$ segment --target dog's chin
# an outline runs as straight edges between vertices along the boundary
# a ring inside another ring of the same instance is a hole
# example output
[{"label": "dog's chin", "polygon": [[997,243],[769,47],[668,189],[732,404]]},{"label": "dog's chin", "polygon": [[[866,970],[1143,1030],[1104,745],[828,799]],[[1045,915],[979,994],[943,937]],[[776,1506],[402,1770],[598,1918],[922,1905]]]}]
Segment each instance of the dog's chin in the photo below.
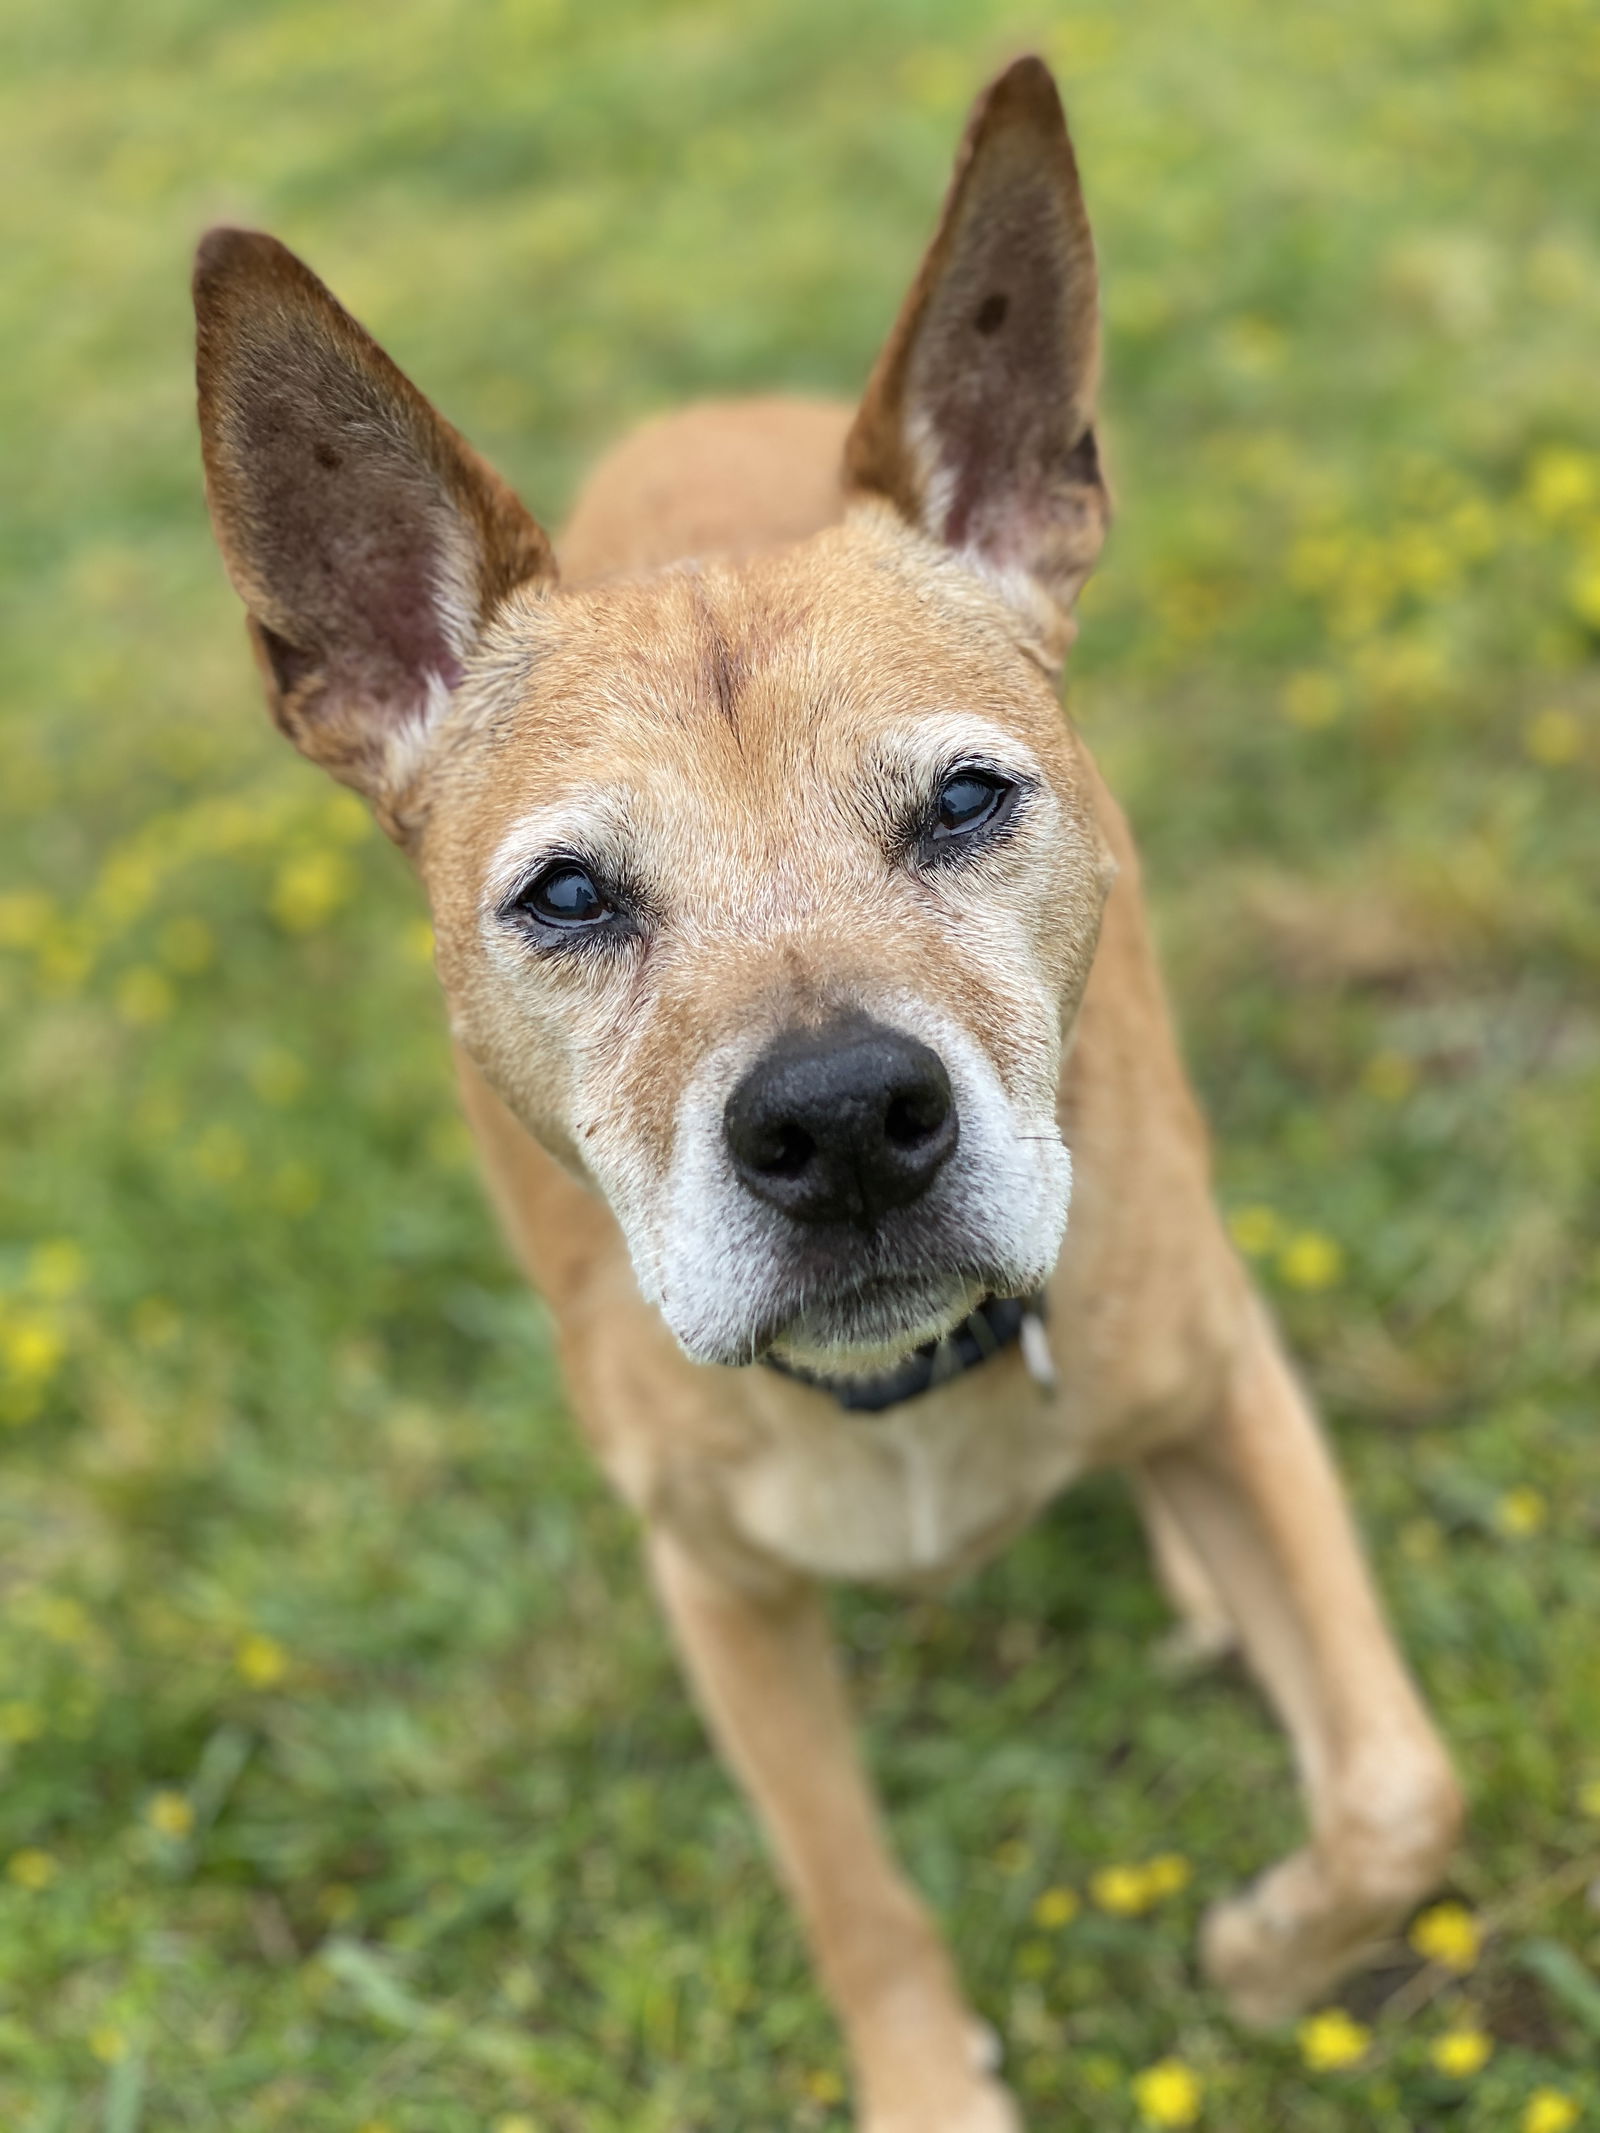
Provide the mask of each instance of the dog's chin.
[{"label": "dog's chin", "polygon": [[959,1275],[939,1279],[879,1280],[821,1302],[811,1302],[761,1344],[764,1354],[793,1368],[822,1377],[852,1377],[870,1375],[893,1368],[918,1349],[945,1336],[972,1313],[990,1290],[989,1284]]}]

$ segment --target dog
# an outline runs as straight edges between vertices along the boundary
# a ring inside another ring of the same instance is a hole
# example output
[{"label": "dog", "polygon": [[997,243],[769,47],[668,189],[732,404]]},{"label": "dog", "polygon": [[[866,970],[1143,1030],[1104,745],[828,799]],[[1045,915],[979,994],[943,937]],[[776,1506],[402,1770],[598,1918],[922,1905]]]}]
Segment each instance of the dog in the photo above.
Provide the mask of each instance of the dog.
[{"label": "dog", "polygon": [[936,1929],[892,1857],[856,1753],[818,1591],[830,1579],[935,1587],[990,1558],[1078,1474],[1112,1463],[1132,1469],[1168,1581],[1208,1636],[1229,1625],[1289,1731],[1307,1804],[1309,1843],[1206,1917],[1204,1965],[1243,2022],[1275,2023],[1329,1988],[1436,1883],[1462,1819],[1453,1771],[1386,1628],[1319,1429],[1213,1206],[1205,1132],[1182,1070],[1150,945],[1130,832],[1057,697],[1076,603],[1110,519],[1094,424],[1099,332],[1096,257],[1059,93],[1040,59],[1005,69],[975,103],[938,229],[857,410],[781,398],[697,407],[646,426],[599,465],[555,551],[536,521],[295,256],[265,234],[215,229],[196,262],[199,408],[210,509],[277,723],[303,753],[364,796],[426,885],[466,1109],[503,1225],[554,1315],[569,1396],[608,1476],[640,1518],[651,1573],[708,1729],[756,1807],[846,2037],[866,2133],[1004,2133],[1017,2114]]}]

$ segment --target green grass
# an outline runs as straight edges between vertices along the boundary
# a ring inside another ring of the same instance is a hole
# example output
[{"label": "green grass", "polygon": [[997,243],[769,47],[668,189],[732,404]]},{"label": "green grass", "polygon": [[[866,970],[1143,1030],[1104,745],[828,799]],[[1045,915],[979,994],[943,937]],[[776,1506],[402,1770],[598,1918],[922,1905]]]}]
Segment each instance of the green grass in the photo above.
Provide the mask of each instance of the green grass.
[{"label": "green grass", "polygon": [[[208,219],[259,220],[299,247],[545,516],[557,516],[592,448],[637,413],[704,390],[858,385],[927,232],[965,100],[991,63],[1037,36],[1062,69],[1102,242],[1108,294],[1110,440],[1123,517],[1086,612],[1073,704],[1135,818],[1191,1061],[1218,1128],[1220,1181],[1330,1415],[1397,1623],[1456,1749],[1473,1808],[1455,1891],[1495,1928],[1476,1972],[1431,1997],[1393,1970],[1349,1995],[1376,2041],[1358,2070],[1312,2073],[1293,2039],[1246,2040],[1195,1978],[1196,1912],[1295,1831],[1285,1752],[1248,1686],[1227,1672],[1172,1686],[1152,1660],[1164,1623],[1121,1486],[1085,1488],[980,1579],[937,1606],[849,1596],[839,1605],[864,1722],[900,1840],[999,2028],[1034,2127],[1134,2125],[1133,2074],[1172,2053],[1203,2074],[1212,2133],[1514,2127],[1540,2084],[1600,2111],[1600,1415],[1600,157],[1600,32],[1588,0],[1064,3],[1044,20],[976,2],[649,5],[11,0],[0,50],[0,415],[8,468],[0,520],[0,1415],[0,2123],[24,2133],[487,2133],[839,2128],[837,2047],[745,1813],[703,1749],[641,1582],[632,1532],[572,1441],[540,1308],[519,1289],[486,1220],[453,1104],[416,892],[382,839],[268,732],[202,509],[188,382],[187,249]],[[1192,1885],[1146,1917],[1034,1921],[1039,1892],[1167,1851],[1193,1862]],[[1484,2072],[1447,2079],[1429,2047],[1463,2013],[1497,2040]]]}]

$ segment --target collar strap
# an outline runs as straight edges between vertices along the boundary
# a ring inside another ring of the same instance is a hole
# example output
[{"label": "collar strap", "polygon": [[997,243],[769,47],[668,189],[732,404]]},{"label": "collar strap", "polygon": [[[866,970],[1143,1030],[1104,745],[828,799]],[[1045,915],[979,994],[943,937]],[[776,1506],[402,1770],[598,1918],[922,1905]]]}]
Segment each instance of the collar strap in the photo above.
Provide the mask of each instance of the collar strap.
[{"label": "collar strap", "polygon": [[990,1299],[942,1339],[924,1344],[895,1367],[876,1375],[835,1377],[820,1375],[770,1356],[763,1359],[769,1368],[831,1396],[841,1408],[851,1412],[880,1413],[919,1397],[984,1364],[1016,1344],[1021,1346],[1026,1367],[1044,1392],[1053,1390],[1055,1379],[1044,1328],[1044,1295],[1042,1290],[1025,1299]]}]

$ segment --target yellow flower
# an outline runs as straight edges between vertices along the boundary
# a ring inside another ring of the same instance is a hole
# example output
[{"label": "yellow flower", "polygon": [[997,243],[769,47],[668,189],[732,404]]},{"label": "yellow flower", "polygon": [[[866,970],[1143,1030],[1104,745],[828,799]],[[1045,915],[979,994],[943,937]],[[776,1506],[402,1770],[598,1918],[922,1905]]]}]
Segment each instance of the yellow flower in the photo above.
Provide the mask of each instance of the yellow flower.
[{"label": "yellow flower", "polygon": [[0,1740],[17,1745],[24,1745],[40,1737],[45,1729],[44,1717],[36,1706],[21,1700],[10,1700],[0,1705]]},{"label": "yellow flower", "polygon": [[1338,717],[1340,706],[1339,685],[1330,674],[1314,671],[1301,671],[1291,676],[1285,686],[1282,698],[1283,714],[1290,722],[1304,730],[1318,730],[1331,725]]},{"label": "yellow flower", "polygon": [[16,1383],[35,1386],[43,1384],[53,1377],[65,1354],[65,1338],[53,1323],[36,1312],[17,1312],[0,1322],[0,1350],[9,1378]]},{"label": "yellow flower", "polygon": [[1583,729],[1576,715],[1565,709],[1549,706],[1528,721],[1524,731],[1524,745],[1529,758],[1546,767],[1561,767],[1575,762],[1583,752],[1584,740]]},{"label": "yellow flower", "polygon": [[1203,2096],[1202,2084],[1196,2073],[1181,2060],[1169,2057],[1142,2071],[1131,2084],[1134,2101],[1147,2125],[1158,2128],[1181,2128],[1194,2124],[1199,2117]]},{"label": "yellow flower", "polygon": [[169,1839],[180,1840],[191,1834],[195,1823],[194,1809],[185,1795],[174,1790],[164,1790],[155,1794],[147,1806],[146,1817],[151,1827],[159,1834]]},{"label": "yellow flower", "polygon": [[284,1105],[293,1101],[302,1091],[307,1079],[306,1069],[300,1058],[290,1051],[281,1048],[268,1051],[256,1060],[250,1070],[250,1078],[256,1093],[266,1101],[276,1105]]},{"label": "yellow flower", "polygon": [[1063,1886],[1054,1886],[1042,1892],[1033,1904],[1032,1915],[1035,1924],[1046,1930],[1063,1928],[1075,1918],[1080,1908],[1079,1900],[1073,1889]]},{"label": "yellow flower", "polygon": [[1279,1255],[1277,1263],[1280,1276],[1292,1287],[1309,1291],[1322,1290],[1336,1285],[1343,1273],[1343,1252],[1335,1241],[1319,1232],[1303,1231],[1291,1238]]},{"label": "yellow flower", "polygon": [[175,997],[170,982],[161,972],[147,965],[138,965],[126,971],[118,982],[116,993],[117,1012],[123,1021],[134,1027],[146,1027],[165,1020],[172,1012]]},{"label": "yellow flower", "polygon": [[1568,2133],[1577,2123],[1580,2115],[1579,2106],[1563,2092],[1547,2087],[1540,2087],[1529,2097],[1520,2122],[1520,2133]]},{"label": "yellow flower", "polygon": [[124,2032],[112,2024],[104,2024],[92,2031],[88,2039],[89,2048],[94,2057],[103,2064],[113,2065],[125,2058],[128,2050],[128,2041]]},{"label": "yellow flower", "polygon": [[1329,2008],[1310,2017],[1299,2026],[1298,2039],[1304,2064],[1313,2071],[1338,2071],[1354,2066],[1365,2057],[1371,2043],[1371,2032],[1340,2008]]},{"label": "yellow flower", "polygon": [[1374,1055],[1368,1062],[1362,1076],[1363,1087],[1370,1095],[1385,1103],[1399,1103],[1416,1087],[1418,1075],[1415,1063],[1405,1055],[1389,1051],[1382,1051]]},{"label": "yellow flower", "polygon": [[1138,1865],[1114,1865],[1099,1870],[1091,1877],[1089,1888],[1092,1899],[1099,1908],[1113,1915],[1127,1917],[1140,1915],[1148,1909],[1154,1897],[1146,1870]]},{"label": "yellow flower", "polygon": [[236,1667],[249,1686],[259,1689],[269,1689],[282,1682],[288,1670],[288,1654],[278,1641],[265,1633],[254,1632],[242,1639],[236,1651]]},{"label": "yellow flower", "polygon": [[354,891],[354,872],[342,854],[331,850],[306,852],[285,862],[276,879],[271,898],[271,913],[290,932],[310,933],[321,928]]},{"label": "yellow flower", "polygon": [[416,920],[406,929],[405,942],[412,959],[421,964],[429,966],[433,965],[435,950],[435,935],[431,922],[425,918]]},{"label": "yellow flower", "polygon": [[227,1184],[240,1178],[248,1166],[248,1150],[243,1138],[237,1130],[225,1124],[217,1124],[208,1128],[194,1147],[193,1160],[197,1169],[213,1183]]},{"label": "yellow flower", "polygon": [[1192,1879],[1192,1868],[1188,1860],[1180,1854],[1168,1853],[1153,1858],[1145,1869],[1146,1881],[1152,1897],[1157,1900],[1181,1893]]},{"label": "yellow flower", "polygon": [[1600,1778],[1593,1778],[1586,1781],[1580,1786],[1577,1797],[1577,1803],[1581,1812],[1590,1817],[1600,1818]]},{"label": "yellow flower", "polygon": [[1548,523],[1556,523],[1581,513],[1591,500],[1600,495],[1600,461],[1572,448],[1548,447],[1535,456],[1528,478],[1528,501],[1535,515]]},{"label": "yellow flower", "polygon": [[1481,1952],[1484,1931],[1479,1920],[1467,1907],[1457,1902],[1443,1902],[1424,1911],[1413,1923],[1409,1936],[1411,1947],[1426,1959],[1462,1976],[1475,1967]]},{"label": "yellow flower", "polygon": [[269,1196],[274,1207],[291,1216],[307,1214],[317,1203],[322,1193],[321,1179],[314,1167],[304,1161],[296,1160],[283,1165],[274,1173],[269,1185]]},{"label": "yellow flower", "polygon": [[825,2106],[836,2105],[843,2101],[845,2091],[843,2082],[837,2073],[829,2068],[818,2068],[804,2074],[802,2084],[810,2099]]},{"label": "yellow flower", "polygon": [[1271,1250],[1280,1240],[1281,1225],[1275,1211],[1268,1206],[1256,1204],[1236,1209],[1229,1219],[1229,1227],[1233,1240],[1240,1250],[1251,1256],[1259,1256]]},{"label": "yellow flower", "polygon": [[1545,1525],[1548,1515],[1548,1502],[1541,1492],[1529,1485],[1519,1485],[1504,1493],[1495,1505],[1495,1521],[1502,1533],[1514,1538],[1527,1538],[1539,1532]]},{"label": "yellow flower", "polygon": [[1439,2072],[1451,2078],[1468,2079],[1480,2072],[1493,2054],[1493,2040],[1480,2029],[1462,2025],[1445,2032],[1435,2039],[1430,2050],[1431,2062]]},{"label": "yellow flower", "polygon": [[13,1853],[7,1863],[7,1876],[16,1886],[32,1893],[42,1892],[52,1884],[60,1872],[59,1862],[49,1853],[36,1847],[28,1847]]}]

